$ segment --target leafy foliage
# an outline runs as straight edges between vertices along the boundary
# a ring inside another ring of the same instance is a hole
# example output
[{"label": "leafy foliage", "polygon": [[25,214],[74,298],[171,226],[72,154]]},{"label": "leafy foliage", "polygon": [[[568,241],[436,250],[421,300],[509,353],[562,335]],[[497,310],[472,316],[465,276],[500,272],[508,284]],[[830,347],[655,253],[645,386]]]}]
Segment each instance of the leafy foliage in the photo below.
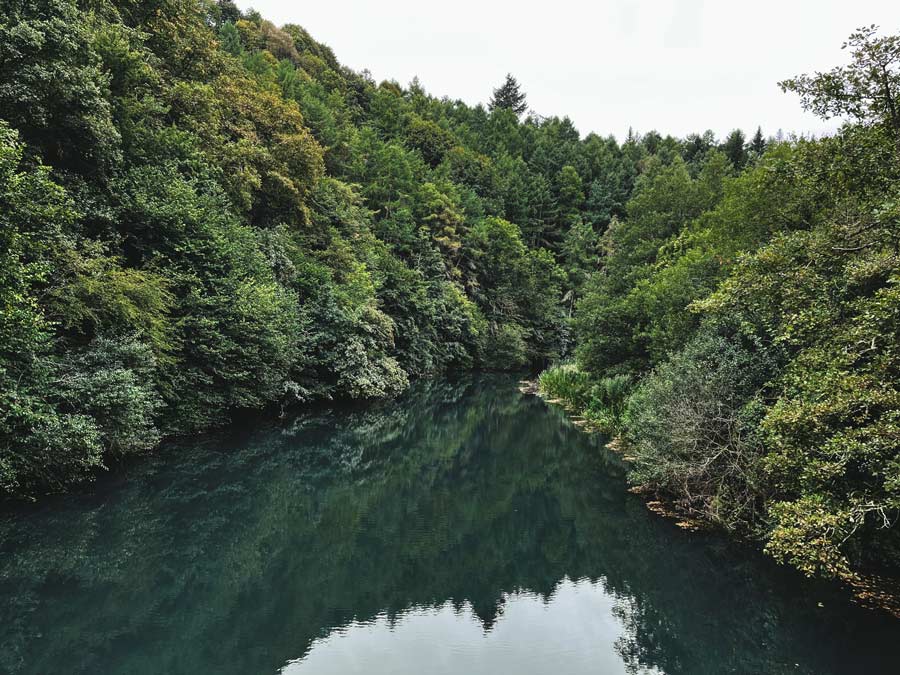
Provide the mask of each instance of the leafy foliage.
[{"label": "leafy foliage", "polygon": [[745,527],[752,523],[761,488],[757,475],[762,451],[758,436],[759,394],[769,375],[766,357],[724,337],[711,333],[700,333],[696,338],[647,376],[628,400],[626,413],[630,457],[634,458],[633,481],[675,496],[682,510],[711,520],[730,529]]},{"label": "leafy foliage", "polygon": [[[766,142],[760,129],[748,145],[738,130],[716,152],[712,135],[689,137],[680,158],[661,162],[662,151],[646,163],[623,213],[615,217],[601,239],[601,268],[589,278],[575,309],[578,370],[548,371],[541,384],[590,416],[601,410],[606,429],[620,433],[632,462],[632,481],[691,515],[760,539],[767,553],[806,572],[852,580],[864,571],[900,564],[898,467],[900,399],[898,395],[898,250],[898,174],[895,112],[897,37],[879,38],[871,27],[851,35],[852,65],[787,81],[781,85],[800,94],[803,106],[824,116],[846,115],[856,119],[831,139]],[[630,377],[636,382],[621,413],[615,417],[601,385],[612,377]]]},{"label": "leafy foliage", "polygon": [[0,396],[4,402],[0,432],[0,472],[4,493],[27,498],[84,479],[118,457],[151,449],[163,438],[223,424],[236,410],[278,408],[319,398],[370,398],[396,395],[414,377],[457,368],[519,368],[547,362],[567,349],[563,301],[570,279],[559,266],[568,255],[586,270],[594,233],[584,226],[563,253],[567,224],[579,222],[587,149],[569,125],[566,152],[549,159],[544,151],[561,129],[557,121],[520,120],[525,95],[511,89],[496,112],[430,97],[416,81],[406,88],[350,71],[299,25],[277,26],[228,2],[33,1],[8,2],[0,22],[0,125],[3,246],[0,285],[4,316],[0,345]]},{"label": "leafy foliage", "polygon": [[900,36],[877,37],[877,26],[873,25],[856,30],[842,47],[852,49],[852,60],[849,65],[837,67],[826,73],[805,74],[779,83],[783,90],[799,93],[804,108],[824,117],[849,116],[859,122],[866,123],[875,122],[889,125],[896,137],[900,138]]},{"label": "leafy foliage", "polygon": [[900,562],[898,448],[900,417],[898,327],[898,40],[863,28],[850,37],[851,65],[781,83],[815,113],[853,118],[833,139],[778,141],[736,130],[720,143],[710,131],[678,139],[652,131],[617,139],[581,135],[568,118],[528,116],[525,94],[511,75],[485,106],[434,98],[415,80],[406,87],[350,70],[299,25],[278,26],[229,2],[10,0],[0,25],[0,491],[26,499],[85,479],[119,457],[150,450],[163,438],[219,425],[239,410],[276,409],[321,398],[361,399],[396,395],[415,377],[458,368],[510,369],[561,363],[574,352],[576,363],[547,371],[541,385],[632,445],[634,481],[698,515],[759,538],[773,555],[806,571],[850,578],[865,566]]}]

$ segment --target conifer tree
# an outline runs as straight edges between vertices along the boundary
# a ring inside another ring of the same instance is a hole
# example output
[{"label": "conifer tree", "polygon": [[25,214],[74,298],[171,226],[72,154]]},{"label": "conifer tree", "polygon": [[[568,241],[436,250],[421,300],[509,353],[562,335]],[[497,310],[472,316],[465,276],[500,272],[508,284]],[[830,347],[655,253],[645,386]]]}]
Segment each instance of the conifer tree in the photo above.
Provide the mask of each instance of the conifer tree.
[{"label": "conifer tree", "polygon": [[521,91],[519,83],[511,74],[507,74],[505,82],[499,88],[495,89],[489,106],[491,111],[499,109],[507,109],[513,111],[516,115],[520,115],[526,111],[528,107],[525,94]]},{"label": "conifer tree", "polygon": [[740,170],[744,167],[748,159],[745,144],[745,137],[743,133],[740,129],[734,129],[721,148],[731,162],[735,169]]},{"label": "conifer tree", "polygon": [[762,132],[761,127],[758,128],[750,143],[750,150],[753,156],[757,158],[762,156],[765,151],[767,144]]},{"label": "conifer tree", "polygon": [[233,23],[229,22],[224,23],[219,32],[219,36],[223,50],[228,53],[234,56],[240,55],[243,50],[239,32]]}]

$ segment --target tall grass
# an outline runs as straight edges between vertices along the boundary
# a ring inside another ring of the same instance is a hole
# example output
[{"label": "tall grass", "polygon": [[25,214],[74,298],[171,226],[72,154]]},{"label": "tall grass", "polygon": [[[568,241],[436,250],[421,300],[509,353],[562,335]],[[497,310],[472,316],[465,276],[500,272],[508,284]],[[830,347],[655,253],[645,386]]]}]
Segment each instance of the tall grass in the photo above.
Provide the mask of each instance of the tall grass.
[{"label": "tall grass", "polygon": [[617,434],[621,432],[623,415],[632,386],[631,378],[622,374],[595,380],[572,364],[563,364],[544,371],[539,378],[539,388],[546,396],[560,400],[568,407],[584,417],[595,427],[607,433]]},{"label": "tall grass", "polygon": [[550,397],[562,400],[568,405],[580,411],[587,407],[590,400],[591,381],[589,375],[581,371],[572,363],[552,367],[542,372],[539,378],[539,387],[542,393]]}]

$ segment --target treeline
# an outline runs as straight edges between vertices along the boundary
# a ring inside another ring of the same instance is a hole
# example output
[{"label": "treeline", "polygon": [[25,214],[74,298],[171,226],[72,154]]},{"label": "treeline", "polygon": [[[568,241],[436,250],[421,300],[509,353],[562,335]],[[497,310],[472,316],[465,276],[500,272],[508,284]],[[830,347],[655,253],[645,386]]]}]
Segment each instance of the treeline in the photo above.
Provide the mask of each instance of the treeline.
[{"label": "treeline", "polygon": [[241,13],[233,3],[190,0],[2,0],[0,17],[0,494],[29,498],[86,479],[118,458],[150,450],[166,437],[221,425],[236,411],[279,407],[321,398],[383,398],[404,389],[410,378],[455,368],[509,369],[555,362],[571,348],[569,317],[579,291],[596,266],[597,235],[624,210],[637,178],[648,166],[685,156],[688,170],[698,171],[713,140],[708,136],[685,143],[651,134],[619,144],[612,138],[581,137],[568,119],[525,117],[526,97],[511,76],[486,107],[431,97],[416,82],[404,87],[350,71],[300,26],[277,27],[254,12]]},{"label": "treeline", "polygon": [[749,160],[741,175],[730,175],[723,160],[712,157],[697,172],[681,160],[647,162],[621,217],[614,219],[601,237],[602,266],[590,279],[575,310],[576,362],[552,369],[541,376],[544,390],[569,401],[595,425],[617,435],[632,463],[632,483],[674,504],[682,512],[760,541],[771,555],[806,572],[856,580],[861,572],[899,569],[900,541],[895,525],[900,514],[900,107],[900,37],[879,37],[872,26],[850,36],[850,65],[780,83],[783,89],[800,95],[802,106],[825,117],[841,116],[850,121],[833,137],[777,143]]}]

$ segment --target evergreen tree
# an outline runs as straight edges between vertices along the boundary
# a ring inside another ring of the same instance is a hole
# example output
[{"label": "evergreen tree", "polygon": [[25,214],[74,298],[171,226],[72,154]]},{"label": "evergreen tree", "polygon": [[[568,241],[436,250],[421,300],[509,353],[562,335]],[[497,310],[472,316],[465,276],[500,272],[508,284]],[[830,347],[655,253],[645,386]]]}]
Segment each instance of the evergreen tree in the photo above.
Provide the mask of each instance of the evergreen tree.
[{"label": "evergreen tree", "polygon": [[219,36],[222,48],[226,52],[234,56],[240,55],[243,50],[239,32],[233,23],[229,21],[223,25],[219,32]]},{"label": "evergreen tree", "polygon": [[739,171],[746,165],[748,158],[745,135],[740,129],[734,129],[723,144],[722,150],[731,162],[735,169]]},{"label": "evergreen tree", "polygon": [[526,111],[528,107],[526,100],[526,96],[521,90],[519,83],[511,74],[507,74],[505,82],[499,88],[495,89],[489,106],[491,111],[499,109],[505,109],[513,111],[516,115],[520,115]]},{"label": "evergreen tree", "polygon": [[759,159],[765,151],[767,144],[762,132],[761,127],[758,128],[750,143],[749,148],[752,156]]}]

